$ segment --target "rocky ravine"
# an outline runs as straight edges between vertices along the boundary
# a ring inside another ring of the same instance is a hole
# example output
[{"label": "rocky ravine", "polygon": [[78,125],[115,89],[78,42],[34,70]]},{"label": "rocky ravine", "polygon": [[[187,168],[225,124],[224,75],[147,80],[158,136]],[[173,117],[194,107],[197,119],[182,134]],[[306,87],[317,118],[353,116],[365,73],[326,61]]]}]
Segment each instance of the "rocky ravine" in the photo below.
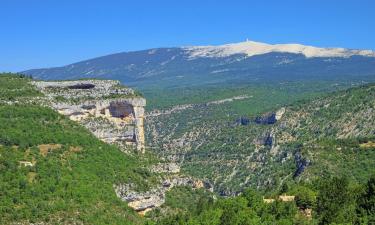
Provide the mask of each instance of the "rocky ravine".
[{"label": "rocky ravine", "polygon": [[[366,168],[368,161],[363,150],[368,146],[372,146],[375,126],[374,112],[375,100],[375,85],[365,85],[365,86],[338,92],[309,101],[297,103],[261,114],[244,116],[232,113],[229,106],[224,104],[219,107],[212,105],[204,104],[187,107],[175,107],[170,110],[154,111],[146,127],[149,144],[154,152],[162,157],[179,164],[184,172],[191,175],[211,182],[214,186],[216,193],[227,196],[239,193],[247,187],[262,188],[268,188],[281,187],[284,182],[295,180],[312,180],[324,174],[334,174],[338,171],[345,171],[345,175],[358,179],[358,174],[367,173]],[[356,146],[357,141],[360,145]]]},{"label": "rocky ravine", "polygon": [[[274,112],[251,119],[242,117],[234,122],[221,121],[215,120],[210,120],[211,113],[216,113],[215,109],[217,104],[226,104],[227,101],[217,101],[203,104],[198,104],[183,108],[172,108],[172,110],[154,111],[147,115],[147,131],[149,144],[156,153],[161,157],[177,163],[182,167],[184,171],[191,175],[208,181],[213,184],[216,193],[227,196],[236,195],[242,188],[246,188],[251,184],[256,187],[264,186],[270,182],[266,176],[258,181],[258,177],[257,173],[264,168],[269,168],[270,158],[285,157],[293,158],[293,155],[283,156],[276,142],[275,131],[267,129],[273,124],[282,119],[286,109],[282,107]],[[252,128],[241,128],[241,125],[249,125],[251,122]],[[233,100],[240,100],[243,98],[233,98]]]}]

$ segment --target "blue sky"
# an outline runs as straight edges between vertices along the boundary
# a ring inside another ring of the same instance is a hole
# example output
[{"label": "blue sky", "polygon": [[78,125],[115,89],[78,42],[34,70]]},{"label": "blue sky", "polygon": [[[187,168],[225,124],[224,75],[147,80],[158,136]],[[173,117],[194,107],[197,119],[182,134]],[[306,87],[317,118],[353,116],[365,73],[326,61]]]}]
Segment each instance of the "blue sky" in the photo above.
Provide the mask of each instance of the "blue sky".
[{"label": "blue sky", "polygon": [[59,66],[90,58],[118,52],[137,50],[156,47],[219,44],[243,41],[247,39],[270,43],[298,43],[324,47],[341,47],[367,49],[375,49],[375,1],[369,0],[262,0],[253,1],[237,0],[205,0],[148,0],[120,1],[104,0],[100,1],[68,0],[0,0],[0,71],[18,71],[34,68]]}]

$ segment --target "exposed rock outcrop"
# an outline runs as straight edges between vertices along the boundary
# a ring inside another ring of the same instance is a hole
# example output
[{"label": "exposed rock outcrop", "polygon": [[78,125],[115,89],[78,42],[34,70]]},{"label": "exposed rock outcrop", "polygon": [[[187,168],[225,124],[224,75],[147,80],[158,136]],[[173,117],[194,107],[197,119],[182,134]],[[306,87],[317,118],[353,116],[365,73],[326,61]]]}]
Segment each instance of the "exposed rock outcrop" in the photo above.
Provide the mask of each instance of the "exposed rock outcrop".
[{"label": "exposed rock outcrop", "polygon": [[145,148],[144,127],[144,119],[145,115],[144,108],[147,100],[135,94],[134,90],[121,86],[118,81],[106,80],[85,80],[83,81],[53,81],[49,82],[39,81],[32,82],[49,100],[50,106],[56,110],[61,114],[68,116],[71,120],[78,121],[91,131],[95,136],[104,141],[110,143],[116,143],[121,146],[130,145],[135,145],[139,151],[143,152]]},{"label": "exposed rock outcrop", "polygon": [[175,163],[160,163],[151,167],[151,172],[158,173],[179,173],[180,171],[180,167]]},{"label": "exposed rock outcrop", "polygon": [[276,118],[276,113],[271,112],[273,113],[268,113],[261,116],[256,117],[254,121],[255,123],[260,124],[272,124],[276,123],[277,119]]},{"label": "exposed rock outcrop", "polygon": [[284,107],[280,108],[280,109],[276,111],[275,116],[275,118],[277,121],[280,120],[285,113],[286,111],[285,107]]},{"label": "exposed rock outcrop", "polygon": [[239,117],[236,121],[236,125],[241,125],[246,126],[250,124],[250,119],[244,116]]},{"label": "exposed rock outcrop", "polygon": [[134,186],[127,184],[122,184],[114,186],[116,194],[119,198],[127,202],[128,202],[128,206],[132,208],[140,214],[143,215],[154,208],[159,207],[165,202],[165,195],[167,191],[174,187],[179,186],[188,186],[194,189],[202,188],[206,188],[210,190],[204,182],[190,177],[184,177],[174,176],[164,180],[161,185],[146,192],[140,192],[134,191]]},{"label": "exposed rock outcrop", "polygon": [[253,141],[257,145],[269,146],[269,147],[273,146],[274,138],[275,140],[273,132],[267,132]]},{"label": "exposed rock outcrop", "polygon": [[294,156],[295,161],[296,165],[296,170],[293,176],[295,178],[302,174],[306,167],[310,165],[310,160],[306,158],[304,158],[300,152],[296,152]]},{"label": "exposed rock outcrop", "polygon": [[257,124],[269,125],[274,124],[281,119],[284,114],[286,111],[285,107],[283,107],[281,108],[275,112],[270,112],[256,117],[255,119],[251,120],[247,117],[246,116],[242,116],[237,119],[236,120],[235,124],[238,125],[242,125],[246,126],[253,122]]}]

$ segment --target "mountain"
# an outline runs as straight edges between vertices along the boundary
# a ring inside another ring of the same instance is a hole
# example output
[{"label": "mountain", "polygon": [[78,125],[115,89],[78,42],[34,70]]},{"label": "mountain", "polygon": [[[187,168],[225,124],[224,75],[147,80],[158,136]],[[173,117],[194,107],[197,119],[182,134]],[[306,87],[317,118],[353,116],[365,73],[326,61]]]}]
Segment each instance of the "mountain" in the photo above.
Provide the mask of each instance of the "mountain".
[{"label": "mountain", "polygon": [[39,79],[69,79],[92,78],[115,79],[132,86],[141,87],[157,86],[162,87],[187,86],[217,83],[246,82],[267,81],[288,81],[297,79],[304,80],[372,80],[375,73],[375,52],[371,50],[353,50],[341,48],[320,48],[295,44],[277,44],[273,45],[250,41],[246,42],[216,46],[199,46],[168,48],[158,48],[146,50],[113,54],[83,61],[60,67],[28,70],[21,72]]}]

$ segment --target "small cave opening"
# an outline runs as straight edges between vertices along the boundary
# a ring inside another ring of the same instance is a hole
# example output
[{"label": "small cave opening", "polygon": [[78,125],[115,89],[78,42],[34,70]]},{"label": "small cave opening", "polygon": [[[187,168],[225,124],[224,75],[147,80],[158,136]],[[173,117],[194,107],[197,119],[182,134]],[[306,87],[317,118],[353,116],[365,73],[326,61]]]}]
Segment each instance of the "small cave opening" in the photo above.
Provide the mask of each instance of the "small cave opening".
[{"label": "small cave opening", "polygon": [[134,110],[132,105],[124,102],[112,102],[109,107],[109,111],[112,117],[123,118],[133,115],[134,117]]},{"label": "small cave opening", "polygon": [[90,110],[95,109],[97,107],[94,105],[84,105],[80,107],[83,109],[88,110]]},{"label": "small cave opening", "polygon": [[85,84],[84,82],[83,84],[79,84],[68,86],[69,89],[91,89],[95,88],[95,85],[93,84],[87,83]]}]

